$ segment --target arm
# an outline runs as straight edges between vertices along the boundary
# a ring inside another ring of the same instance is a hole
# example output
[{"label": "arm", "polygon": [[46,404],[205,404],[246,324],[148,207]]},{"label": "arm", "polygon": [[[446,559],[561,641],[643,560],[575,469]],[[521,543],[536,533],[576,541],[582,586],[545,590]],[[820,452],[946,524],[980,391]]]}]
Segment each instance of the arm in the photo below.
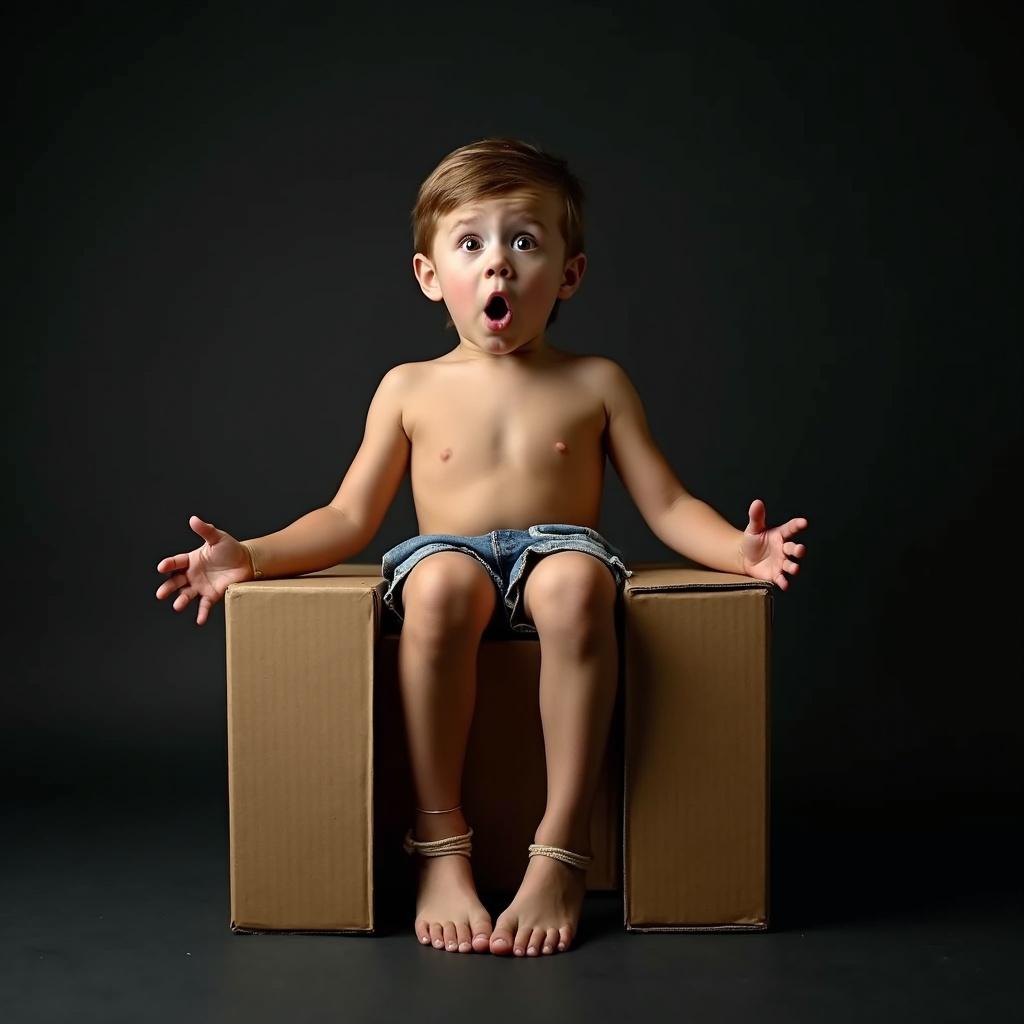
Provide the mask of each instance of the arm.
[{"label": "arm", "polygon": [[641,399],[625,371],[613,360],[600,358],[601,387],[608,419],[607,440],[609,458],[624,485],[650,529],[665,545],[684,557],[715,570],[743,574],[741,548],[744,532],[732,526],[709,505],[687,492],[651,436]]},{"label": "arm", "polygon": [[339,564],[363,549],[376,534],[406,472],[411,446],[402,423],[403,405],[409,379],[407,365],[393,367],[383,378],[369,406],[362,443],[336,495],[329,505],[313,510],[280,531],[242,542],[248,547],[254,570],[261,578],[294,576]]}]

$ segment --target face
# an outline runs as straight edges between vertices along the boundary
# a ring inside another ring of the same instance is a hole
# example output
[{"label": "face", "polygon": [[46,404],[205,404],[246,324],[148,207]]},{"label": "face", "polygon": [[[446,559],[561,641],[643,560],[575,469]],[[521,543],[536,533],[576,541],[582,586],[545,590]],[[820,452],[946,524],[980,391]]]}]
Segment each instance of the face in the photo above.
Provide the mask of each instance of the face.
[{"label": "face", "polygon": [[[414,258],[414,271],[422,291],[434,301],[444,301],[461,340],[461,347],[480,355],[497,355],[535,350],[543,346],[546,322],[556,299],[568,299],[579,286],[587,261],[583,254],[568,256],[559,226],[561,202],[554,190],[521,191],[460,206],[439,219],[430,257],[418,252]],[[499,293],[505,304],[491,302],[493,293]]]}]

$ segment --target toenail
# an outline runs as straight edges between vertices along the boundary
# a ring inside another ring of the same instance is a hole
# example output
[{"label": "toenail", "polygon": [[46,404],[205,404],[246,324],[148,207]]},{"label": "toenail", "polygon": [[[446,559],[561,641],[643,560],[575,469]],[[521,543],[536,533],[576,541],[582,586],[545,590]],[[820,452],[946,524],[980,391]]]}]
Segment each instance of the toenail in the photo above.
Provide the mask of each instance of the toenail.
[{"label": "toenail", "polygon": [[472,948],[469,942],[463,941],[459,946],[460,951],[467,951]]},{"label": "toenail", "polygon": [[536,948],[535,946],[531,946],[527,949],[528,953],[534,953],[536,952]]},{"label": "toenail", "polygon": [[560,942],[558,945],[558,948],[560,951],[565,949],[565,944]]},{"label": "toenail", "polygon": [[429,938],[427,936],[423,936],[424,937],[421,937],[420,941],[425,944],[429,942]]},{"label": "toenail", "polygon": [[474,937],[477,939],[487,939],[487,936],[483,933],[479,933]]},{"label": "toenail", "polygon": [[522,956],[523,952],[522,948],[518,947],[516,947],[514,951],[516,955]]},{"label": "toenail", "polygon": [[545,945],[543,948],[543,952],[546,953],[550,953],[551,949],[550,945]]},{"label": "toenail", "polygon": [[449,943],[447,947],[450,951],[456,949],[456,944],[454,941]]},{"label": "toenail", "polygon": [[438,939],[434,940],[434,946],[438,948],[440,948],[443,944],[443,943],[441,939]]}]

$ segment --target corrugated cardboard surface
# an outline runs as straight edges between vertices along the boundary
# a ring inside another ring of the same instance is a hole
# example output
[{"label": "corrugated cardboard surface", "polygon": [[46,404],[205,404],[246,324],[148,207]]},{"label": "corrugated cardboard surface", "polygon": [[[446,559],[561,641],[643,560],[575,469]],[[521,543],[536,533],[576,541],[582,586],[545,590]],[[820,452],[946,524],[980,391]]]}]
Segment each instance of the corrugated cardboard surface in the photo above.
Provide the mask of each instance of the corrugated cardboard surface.
[{"label": "corrugated cardboard surface", "polygon": [[772,585],[746,577],[695,569],[659,568],[637,571],[627,583],[625,673],[626,691],[624,815],[624,923],[628,931],[762,930],[768,928],[769,872],[769,682]]},{"label": "corrugated cardboard surface", "polygon": [[255,582],[229,587],[225,599],[227,654],[231,925],[234,930],[368,931],[373,929],[373,733],[374,644],[381,597],[374,588],[381,578],[357,575],[330,579],[315,577]]},{"label": "corrugated cardboard surface", "polygon": [[[414,807],[397,677],[398,627],[385,608],[379,566],[352,564],[296,579],[260,581],[232,586],[226,594],[231,892],[231,925],[234,931],[374,932],[374,872],[391,889],[412,895],[413,865],[400,846]],[[743,577],[671,566],[632,567],[618,621],[622,681],[590,828],[595,860],[588,874],[588,889],[624,889],[624,923],[629,930],[749,929],[767,927],[767,681],[770,586]],[[480,646],[477,701],[465,762],[462,803],[474,834],[473,865],[479,889],[515,890],[528,862],[527,849],[545,807],[546,775],[538,702],[540,646],[536,639],[485,639]]]}]

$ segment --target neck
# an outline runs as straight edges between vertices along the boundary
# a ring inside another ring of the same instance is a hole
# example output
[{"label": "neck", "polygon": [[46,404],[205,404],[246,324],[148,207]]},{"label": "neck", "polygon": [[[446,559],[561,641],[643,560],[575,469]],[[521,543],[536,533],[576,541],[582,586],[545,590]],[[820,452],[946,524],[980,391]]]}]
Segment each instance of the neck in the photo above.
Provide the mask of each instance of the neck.
[{"label": "neck", "polygon": [[497,363],[514,363],[520,365],[542,361],[550,355],[552,350],[543,334],[513,349],[505,348],[499,339],[489,347],[486,342],[482,345],[473,343],[461,338],[458,346],[455,351],[461,358]]}]

